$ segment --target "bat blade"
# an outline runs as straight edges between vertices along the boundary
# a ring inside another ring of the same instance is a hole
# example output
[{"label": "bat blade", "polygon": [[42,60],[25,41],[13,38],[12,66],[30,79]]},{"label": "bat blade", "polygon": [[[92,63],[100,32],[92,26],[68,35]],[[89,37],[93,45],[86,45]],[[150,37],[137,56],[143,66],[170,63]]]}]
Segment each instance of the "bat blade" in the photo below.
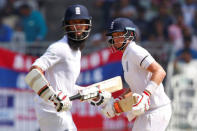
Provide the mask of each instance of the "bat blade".
[{"label": "bat blade", "polygon": [[119,76],[117,76],[112,78],[96,83],[89,86],[87,87],[93,87],[97,86],[98,87],[100,91],[107,91],[112,93],[116,91],[121,90],[123,88],[122,81],[121,77]]}]

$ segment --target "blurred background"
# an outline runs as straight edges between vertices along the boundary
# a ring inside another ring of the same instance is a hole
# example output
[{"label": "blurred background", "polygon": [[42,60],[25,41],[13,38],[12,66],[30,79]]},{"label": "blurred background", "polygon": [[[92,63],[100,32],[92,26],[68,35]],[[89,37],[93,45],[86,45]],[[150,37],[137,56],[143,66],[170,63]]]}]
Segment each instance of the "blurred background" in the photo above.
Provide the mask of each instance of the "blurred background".
[{"label": "blurred background", "polygon": [[[121,53],[112,54],[106,43],[105,29],[112,19],[118,17],[129,17],[137,26],[137,43],[147,49],[164,68],[167,72],[167,76],[164,82],[166,92],[172,101],[173,112],[171,120],[167,131],[197,131],[197,60],[197,0],[55,0],[0,0],[0,131],[39,131],[39,127],[36,120],[33,98],[34,94],[24,81],[24,77],[34,60],[43,54],[43,53],[51,43],[61,38],[64,33],[61,26],[64,12],[67,7],[72,4],[82,4],[86,6],[92,16],[92,29],[90,37],[87,41],[85,50],[82,51],[81,72],[77,83],[80,85],[88,85],[97,82],[119,75],[124,79],[121,64]],[[112,119],[108,119],[101,115],[97,108],[91,106],[87,103],[82,103],[75,101],[72,108],[73,118],[79,131],[126,131],[131,130],[133,122],[128,122],[125,114]],[[124,89],[113,94],[115,96],[119,95]],[[22,6],[25,2],[29,6]],[[125,89],[129,87],[125,83]],[[25,14],[29,18],[24,18]]]}]

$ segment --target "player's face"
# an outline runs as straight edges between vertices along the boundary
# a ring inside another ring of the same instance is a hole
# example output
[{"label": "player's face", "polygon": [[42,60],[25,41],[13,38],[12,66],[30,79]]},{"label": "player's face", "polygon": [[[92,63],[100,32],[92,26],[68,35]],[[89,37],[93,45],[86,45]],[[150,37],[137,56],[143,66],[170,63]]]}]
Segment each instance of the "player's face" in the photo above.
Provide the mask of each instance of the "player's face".
[{"label": "player's face", "polygon": [[114,43],[113,45],[115,49],[117,49],[121,47],[125,39],[124,34],[126,33],[122,32],[114,32],[116,33],[112,33],[112,36]]},{"label": "player's face", "polygon": [[87,26],[86,20],[70,20],[69,23],[70,26],[68,28],[70,29],[68,30],[75,31],[75,35],[80,36],[81,36],[84,31],[88,29],[88,24]]}]

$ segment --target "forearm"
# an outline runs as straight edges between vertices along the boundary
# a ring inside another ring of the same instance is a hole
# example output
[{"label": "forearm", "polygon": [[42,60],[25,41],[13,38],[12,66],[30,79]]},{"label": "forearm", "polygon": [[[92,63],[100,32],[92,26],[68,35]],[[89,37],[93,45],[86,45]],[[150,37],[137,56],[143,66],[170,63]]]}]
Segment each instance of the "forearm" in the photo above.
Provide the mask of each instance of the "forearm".
[{"label": "forearm", "polygon": [[147,69],[148,71],[152,73],[152,75],[149,82],[148,81],[147,85],[145,89],[145,92],[148,91],[149,96],[154,93],[159,84],[162,83],[162,82],[166,75],[166,73],[162,67],[156,62],[153,62]]},{"label": "forearm", "polygon": [[148,71],[152,73],[152,75],[150,79],[150,81],[152,81],[156,83],[158,86],[161,82],[162,84],[162,82],[166,75],[166,73],[162,67],[156,62],[153,62],[147,69]]},{"label": "forearm", "polygon": [[47,101],[51,98],[50,97],[55,95],[55,92],[46,79],[44,75],[43,71],[40,67],[36,66],[32,66],[32,67],[28,74],[26,75],[25,80],[26,82],[29,86],[30,87],[42,98],[46,101]]},{"label": "forearm", "polygon": [[160,82],[161,84],[166,75],[166,72],[162,69],[160,69],[152,73],[152,77],[151,75],[150,81],[153,81],[154,82],[158,85],[160,85]]}]

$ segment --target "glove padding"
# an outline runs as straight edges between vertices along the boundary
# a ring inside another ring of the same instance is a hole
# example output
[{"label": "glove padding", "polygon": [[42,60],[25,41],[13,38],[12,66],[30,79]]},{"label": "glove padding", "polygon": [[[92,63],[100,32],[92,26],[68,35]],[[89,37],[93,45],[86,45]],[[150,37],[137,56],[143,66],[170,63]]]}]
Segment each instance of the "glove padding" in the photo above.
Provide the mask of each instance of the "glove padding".
[{"label": "glove padding", "polygon": [[99,96],[99,92],[97,87],[90,87],[92,88],[88,87],[81,87],[79,88],[78,86],[78,90],[79,92],[82,96],[81,101],[88,101],[89,99],[93,99],[98,97]]},{"label": "glove padding", "polygon": [[84,95],[82,99],[81,100],[81,101],[85,101],[93,99],[98,97],[99,96],[99,92],[92,92],[94,93],[90,93],[86,95]]},{"label": "glove padding", "polygon": [[58,113],[59,112],[66,111],[70,110],[72,106],[72,102],[70,101],[68,96],[66,96],[62,91],[58,91],[60,92],[56,93],[56,95],[52,96],[49,100],[53,102]]},{"label": "glove padding", "polygon": [[101,91],[103,92],[99,93],[98,98],[94,99],[90,99],[89,102],[91,105],[96,106],[103,106],[109,101],[112,96],[110,92],[105,91]]},{"label": "glove padding", "polygon": [[117,114],[114,108],[114,102],[117,100],[113,98],[113,97],[111,98],[110,98],[106,104],[102,107],[101,112],[101,113],[107,117],[107,118],[111,118],[117,116],[115,115],[119,115],[119,114],[118,112]]},{"label": "glove padding", "polygon": [[133,105],[132,110],[132,114],[136,116],[138,116],[145,113],[148,109],[149,111],[150,105],[150,98],[149,94],[144,91],[142,94],[142,95],[135,93],[134,92],[133,96],[136,96],[137,100],[137,104]]}]

